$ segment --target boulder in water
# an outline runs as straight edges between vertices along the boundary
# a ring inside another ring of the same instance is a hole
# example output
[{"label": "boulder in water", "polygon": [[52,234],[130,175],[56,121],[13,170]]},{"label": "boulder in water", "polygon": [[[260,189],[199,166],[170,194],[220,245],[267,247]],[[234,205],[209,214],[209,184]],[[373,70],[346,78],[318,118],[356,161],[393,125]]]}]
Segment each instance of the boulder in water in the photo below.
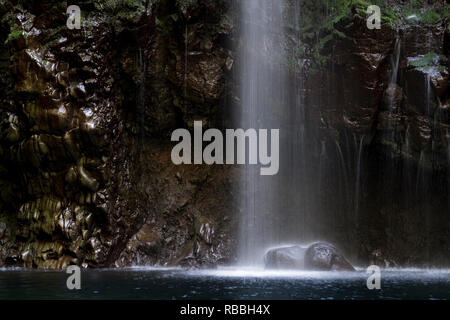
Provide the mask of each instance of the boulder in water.
[{"label": "boulder in water", "polygon": [[355,271],[354,267],[350,264],[342,254],[332,245],[327,243],[319,242],[320,243],[315,243],[309,246],[305,253],[305,269],[316,270],[325,270],[348,271]]},{"label": "boulder in water", "polygon": [[264,261],[266,268],[277,269],[304,269],[304,258],[307,247],[305,247],[298,245],[293,245],[295,246],[282,247],[271,249],[265,254]]},{"label": "boulder in water", "polygon": [[264,258],[265,268],[286,269],[315,270],[323,270],[327,271],[331,270],[340,271],[355,271],[353,267],[337,249],[333,245],[323,242],[320,242],[305,246],[296,245],[287,247],[282,247],[271,249],[267,252]]}]

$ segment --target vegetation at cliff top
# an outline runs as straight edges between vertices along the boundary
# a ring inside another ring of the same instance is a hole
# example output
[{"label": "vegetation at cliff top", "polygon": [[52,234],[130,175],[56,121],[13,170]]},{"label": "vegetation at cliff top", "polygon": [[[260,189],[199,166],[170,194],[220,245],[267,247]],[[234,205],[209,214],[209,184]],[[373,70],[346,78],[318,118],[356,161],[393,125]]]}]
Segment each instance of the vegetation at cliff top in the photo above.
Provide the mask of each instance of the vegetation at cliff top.
[{"label": "vegetation at cliff top", "polygon": [[442,55],[439,55],[433,52],[431,52],[418,59],[410,60],[410,65],[416,68],[421,69],[427,72],[433,69],[436,69],[441,72],[445,70],[445,66],[439,64],[441,60],[446,60],[446,57]]},{"label": "vegetation at cliff top", "polygon": [[101,8],[107,11],[112,13],[116,13],[121,10],[125,10],[129,8],[133,8],[135,5],[136,1],[134,0],[107,0],[100,4]]},{"label": "vegetation at cliff top", "polygon": [[[441,23],[450,17],[450,5],[440,0],[429,1],[421,0],[413,0],[404,5],[391,5],[385,0],[320,0],[309,3],[303,2],[307,6],[309,18],[306,14],[302,17],[304,21],[300,31],[305,42],[315,41],[311,49],[311,55],[315,64],[320,67],[327,61],[329,57],[323,54],[323,50],[328,42],[334,37],[345,38],[346,34],[338,29],[337,25],[352,17],[367,18],[367,7],[371,5],[378,5],[381,10],[382,23],[387,24],[390,28],[395,29],[420,24],[428,25]],[[295,54],[304,55],[304,45],[300,45]]]}]

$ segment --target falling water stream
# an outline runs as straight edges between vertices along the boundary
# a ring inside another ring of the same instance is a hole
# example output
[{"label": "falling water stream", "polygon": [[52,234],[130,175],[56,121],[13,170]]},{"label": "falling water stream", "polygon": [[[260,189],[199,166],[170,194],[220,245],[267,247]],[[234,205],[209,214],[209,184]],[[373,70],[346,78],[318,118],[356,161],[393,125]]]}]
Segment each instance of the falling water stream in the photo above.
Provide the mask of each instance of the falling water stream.
[{"label": "falling water stream", "polygon": [[[239,72],[241,105],[239,126],[246,128],[280,129],[280,173],[276,176],[261,177],[257,167],[247,166],[242,174],[241,189],[239,202],[240,210],[239,265],[244,266],[262,266],[264,253],[271,247],[292,244],[306,244],[316,241],[329,241],[337,245],[354,242],[358,222],[363,168],[364,147],[366,142],[364,134],[347,133],[333,142],[323,140],[318,132],[319,124],[308,121],[306,115],[311,105],[304,103],[301,73],[297,70],[301,65],[292,66],[287,63],[286,30],[289,26],[299,30],[300,6],[295,6],[290,14],[284,12],[286,1],[272,0],[249,0],[240,2],[241,22],[241,46],[239,52],[241,62]],[[396,85],[400,56],[400,40],[397,39],[393,61],[393,71],[390,83]],[[347,239],[339,238],[338,233],[344,228],[348,228]],[[323,199],[327,193],[336,199]],[[329,86],[334,87],[331,79]],[[333,91],[329,96],[338,93]]]},{"label": "falling water stream", "polygon": [[397,36],[395,43],[394,49],[394,53],[392,57],[392,73],[389,82],[389,86],[396,85],[398,80],[399,65],[401,53],[401,40],[399,36]]},{"label": "falling water stream", "polygon": [[[286,112],[283,97],[283,91],[285,87],[285,76],[283,62],[284,58],[281,37],[283,25],[282,12],[283,1],[277,0],[249,0],[241,1],[242,27],[242,37],[243,41],[241,52],[242,65],[240,76],[242,83],[241,87],[242,111],[240,122],[243,128],[266,129],[277,129],[280,125],[277,115]],[[278,192],[275,177],[271,176],[264,177],[259,175],[259,170],[250,164],[245,170],[242,180],[242,186],[243,190],[240,204],[242,211],[241,235],[240,244],[240,264],[251,265],[259,264],[266,248],[277,241],[275,232],[276,228],[272,219],[276,210],[275,206]]]}]

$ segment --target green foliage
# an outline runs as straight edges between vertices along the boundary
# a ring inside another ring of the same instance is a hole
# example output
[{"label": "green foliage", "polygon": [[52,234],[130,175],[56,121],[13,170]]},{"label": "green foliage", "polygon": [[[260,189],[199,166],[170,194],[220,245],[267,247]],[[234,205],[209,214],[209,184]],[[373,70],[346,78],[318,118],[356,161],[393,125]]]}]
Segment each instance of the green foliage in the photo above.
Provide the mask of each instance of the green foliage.
[{"label": "green foliage", "polygon": [[[334,38],[344,39],[347,37],[344,30],[352,25],[351,21],[355,16],[365,20],[367,16],[367,7],[371,5],[378,5],[382,10],[382,20],[393,28],[400,18],[399,12],[394,8],[387,5],[385,0],[315,0],[313,6],[308,9],[313,13],[307,21],[306,25],[302,27],[300,31],[305,39],[316,39],[315,43],[312,48],[312,53],[313,61],[319,66],[327,61],[327,57],[323,55],[323,51],[327,44]],[[346,20],[350,22],[345,26],[341,25]]]},{"label": "green foliage", "polygon": [[412,61],[411,64],[412,65],[415,67],[425,67],[430,66],[435,64],[436,59],[439,59],[439,57],[436,53],[432,52],[427,54],[422,58],[417,60]]},{"label": "green foliage", "polygon": [[129,0],[106,0],[103,6],[104,6],[104,10],[108,12],[112,12],[115,13],[121,10],[125,9],[129,6],[133,6],[133,2],[135,1]]},{"label": "green foliage", "polygon": [[417,0],[415,1],[411,1],[403,10],[401,16],[401,22],[405,25],[423,24],[428,25],[433,24],[437,24],[442,23],[446,19],[450,17],[449,11],[450,7],[447,3],[437,7],[432,7],[424,8],[424,2]]},{"label": "green foliage", "polygon": [[[352,2],[355,0],[344,0],[340,1],[326,0],[318,0],[313,2],[308,2],[307,7],[307,14],[304,15],[301,20],[303,24],[298,31],[301,35],[302,39],[300,45],[300,49],[293,52],[294,55],[301,55],[305,54],[305,46],[307,42],[311,48],[310,54],[316,64],[320,66],[327,61],[327,57],[322,54],[322,52],[328,43],[335,37],[342,38],[346,38],[345,33],[336,28],[336,25],[342,21],[346,17],[351,15]],[[291,61],[295,61],[294,57]]]},{"label": "green foliage", "polygon": [[[303,24],[299,27],[298,31],[300,35],[300,49],[291,51],[293,55],[302,56],[308,55],[312,58],[314,63],[319,67],[327,62],[326,48],[328,43],[334,38],[346,39],[346,31],[353,23],[353,18],[367,19],[367,7],[371,5],[376,5],[380,7],[381,11],[382,24],[393,29],[419,24],[426,25],[443,23],[445,19],[450,18],[449,9],[450,5],[441,1],[435,1],[413,0],[396,4],[389,3],[385,0],[321,0],[309,1],[303,1],[302,16],[300,20]],[[292,57],[292,61],[295,61],[295,57]]]},{"label": "green foliage", "polygon": [[[409,1],[404,5],[392,5],[383,0],[374,0],[370,1],[362,0],[357,0],[353,2],[362,18],[366,14],[365,9],[371,4],[379,6],[382,12],[382,20],[388,24],[393,29],[403,26],[407,26],[413,24],[434,24],[443,22],[445,18],[450,18],[449,9],[449,4],[445,3],[437,3],[440,1],[434,1],[435,7],[429,6],[427,7],[424,0],[413,0]],[[430,3],[433,1],[429,1],[426,3]]]},{"label": "green foliage", "polygon": [[108,16],[124,20],[131,19],[135,17],[140,15],[144,9],[144,0],[103,0],[95,3],[96,8],[101,11]]},{"label": "green foliage", "polygon": [[382,21],[383,21],[388,24],[388,26],[392,29],[396,29],[401,18],[401,13],[400,15],[399,11],[392,7],[388,7],[384,9],[384,15],[382,10]]},{"label": "green foliage", "polygon": [[10,28],[10,32],[6,41],[4,42],[7,43],[18,38],[23,34],[23,30],[21,29],[20,28],[17,24],[13,24]]},{"label": "green foliage", "polygon": [[410,61],[410,65],[416,68],[421,69],[427,72],[432,70],[433,69],[438,69],[436,70],[441,71],[446,70],[444,66],[440,65],[440,60],[445,60],[445,56],[439,55],[433,52],[430,52],[421,58],[414,60]]},{"label": "green foliage", "polygon": [[8,42],[10,41],[18,38],[22,35],[23,31],[21,30],[17,30],[15,31],[10,33],[7,40]]},{"label": "green foliage", "polygon": [[440,22],[442,18],[436,11],[432,10],[428,10],[421,15],[421,21],[426,24],[431,24],[438,23]]},{"label": "green foliage", "polygon": [[[111,31],[118,32],[126,28],[129,23],[135,23],[139,21],[139,20],[145,12],[145,0],[102,0],[94,3],[100,15],[100,17],[104,17],[105,21],[111,30]],[[90,20],[86,18],[86,23],[82,24],[85,25]]]}]

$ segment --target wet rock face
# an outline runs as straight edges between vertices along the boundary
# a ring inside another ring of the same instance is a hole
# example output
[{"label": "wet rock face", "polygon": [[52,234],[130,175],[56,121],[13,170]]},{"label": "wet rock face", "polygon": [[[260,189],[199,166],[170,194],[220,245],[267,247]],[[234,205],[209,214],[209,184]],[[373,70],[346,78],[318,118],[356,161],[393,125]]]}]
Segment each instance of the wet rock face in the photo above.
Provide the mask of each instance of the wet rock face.
[{"label": "wet rock face", "polygon": [[[104,136],[107,119],[102,118],[100,113],[106,109],[109,102],[104,93],[111,89],[102,79],[109,72],[101,60],[94,57],[94,52],[100,50],[93,37],[82,38],[81,34],[61,27],[65,21],[64,11],[59,11],[63,6],[42,2],[42,6],[12,7],[5,17],[13,29],[14,36],[8,35],[7,44],[11,59],[9,95],[2,102],[2,112],[8,110],[3,120],[1,144],[5,151],[1,160],[10,170],[5,178],[10,180],[17,190],[16,196],[10,201],[2,197],[9,215],[16,217],[16,227],[12,238],[16,240],[16,250],[12,260],[27,267],[62,268],[72,263],[80,264],[89,262],[96,264],[94,243],[99,242],[101,227],[98,222],[105,214],[104,210],[106,189],[105,168],[110,151]],[[102,31],[97,29],[96,38],[102,37]]]},{"label": "wet rock face", "polygon": [[[222,42],[231,29],[222,16],[226,6],[215,2],[218,6],[192,3],[192,8],[185,8],[179,3],[136,1],[132,3],[119,1],[79,2],[83,17],[82,30],[66,29],[66,8],[64,4],[46,1],[35,4],[20,4],[15,1],[5,1],[0,6],[2,15],[0,57],[1,78],[0,171],[0,264],[45,268],[63,268],[70,264],[94,267],[140,264],[173,265],[177,264],[196,265],[215,263],[229,259],[231,246],[226,221],[230,222],[228,200],[230,185],[225,168],[208,168],[199,172],[193,166],[181,170],[170,161],[170,132],[176,128],[186,126],[199,116],[214,126],[216,109],[223,97],[226,71],[231,68],[228,50],[224,49]],[[214,188],[220,196],[209,194]],[[185,17],[187,10],[193,15]]]},{"label": "wet rock face", "polygon": [[350,27],[341,29],[349,37],[334,44],[331,72],[330,76],[336,85],[335,91],[340,92],[337,106],[332,104],[324,105],[322,109],[322,114],[333,127],[339,130],[348,130],[364,134],[370,133],[375,123],[376,115],[382,99],[387,73],[387,60],[392,50],[395,34],[387,25],[383,23],[381,32],[373,32],[367,28],[365,19],[355,19]]},{"label": "wet rock face", "polygon": [[[381,30],[368,30],[365,18],[356,16],[351,19],[342,19],[334,28],[342,33],[341,37],[333,36],[320,52],[327,62],[314,72],[314,58],[306,54],[298,60],[304,83],[304,98],[313,111],[307,117],[309,122],[320,129],[320,139],[337,143],[343,148],[345,136],[365,136],[364,146],[381,144],[390,151],[418,161],[422,149],[428,158],[434,157],[437,166],[447,166],[448,158],[446,150],[449,144],[447,137],[448,122],[441,115],[441,106],[447,104],[449,79],[448,64],[448,24],[444,21],[428,24],[424,23],[401,25],[397,31],[386,23],[381,23]],[[396,84],[389,83],[393,72],[397,74]],[[302,49],[307,52],[312,44],[305,41]],[[396,65],[396,54],[399,55],[398,70],[394,70]],[[307,10],[309,1],[304,1],[302,9]],[[430,122],[426,124],[420,118],[427,118]],[[426,132],[435,131],[434,138]],[[409,149],[400,151],[406,143]],[[401,5],[393,1],[392,6]],[[324,39],[326,34],[318,35]],[[398,53],[396,46],[399,41]]]},{"label": "wet rock face", "polygon": [[0,222],[0,267],[2,267],[6,264],[7,266],[7,261],[4,261],[4,257],[8,257],[12,252],[13,243],[10,240],[10,232],[7,226],[4,222]]},{"label": "wet rock face", "polygon": [[146,219],[129,239],[114,263],[117,266],[140,265],[152,265],[167,266],[180,265],[188,267],[203,267],[231,262],[234,244],[230,235],[230,225],[234,225],[233,216],[229,214],[235,210],[230,204],[232,181],[229,176],[234,174],[227,167],[195,167],[187,165],[177,166],[164,166],[170,158],[171,149],[157,145],[152,145],[140,173],[145,180],[138,180],[140,185],[149,196],[147,200],[149,206],[145,215]]},{"label": "wet rock face", "polygon": [[327,243],[315,243],[309,246],[298,246],[284,247],[272,249],[267,252],[264,258],[265,266],[266,268],[281,269],[304,270],[342,271],[354,271],[355,269],[335,247]]},{"label": "wet rock face", "polygon": [[[320,204],[317,210],[318,234],[326,234],[348,252],[366,262],[372,259],[372,251],[383,247],[383,256],[390,264],[447,265],[450,245],[442,225],[450,222],[441,212],[449,210],[449,127],[448,123],[449,77],[449,38],[448,23],[443,18],[440,22],[403,24],[396,30],[383,21],[381,30],[368,30],[364,16],[355,16],[336,23],[335,28],[346,37],[333,35],[320,52],[326,62],[319,67],[315,56],[307,53],[314,48],[315,41],[302,40],[302,53],[295,63],[295,70],[299,75],[293,81],[301,82],[301,100],[305,108],[305,120],[301,121],[301,129],[306,128],[303,143],[310,157],[307,172],[315,172],[306,179],[310,190],[320,189],[320,195],[314,201]],[[299,7],[304,16],[312,16],[310,7],[321,2],[302,1],[307,5]],[[399,57],[396,82],[390,83],[395,70],[397,52]],[[390,1],[392,5],[402,11],[402,1]],[[319,32],[319,39],[326,40],[329,33]],[[443,6],[443,2],[436,2],[425,6]],[[291,38],[306,38],[292,32]],[[423,225],[426,216],[426,231],[418,227]],[[439,251],[439,255],[427,253]],[[419,251],[410,250],[420,247]]]}]

